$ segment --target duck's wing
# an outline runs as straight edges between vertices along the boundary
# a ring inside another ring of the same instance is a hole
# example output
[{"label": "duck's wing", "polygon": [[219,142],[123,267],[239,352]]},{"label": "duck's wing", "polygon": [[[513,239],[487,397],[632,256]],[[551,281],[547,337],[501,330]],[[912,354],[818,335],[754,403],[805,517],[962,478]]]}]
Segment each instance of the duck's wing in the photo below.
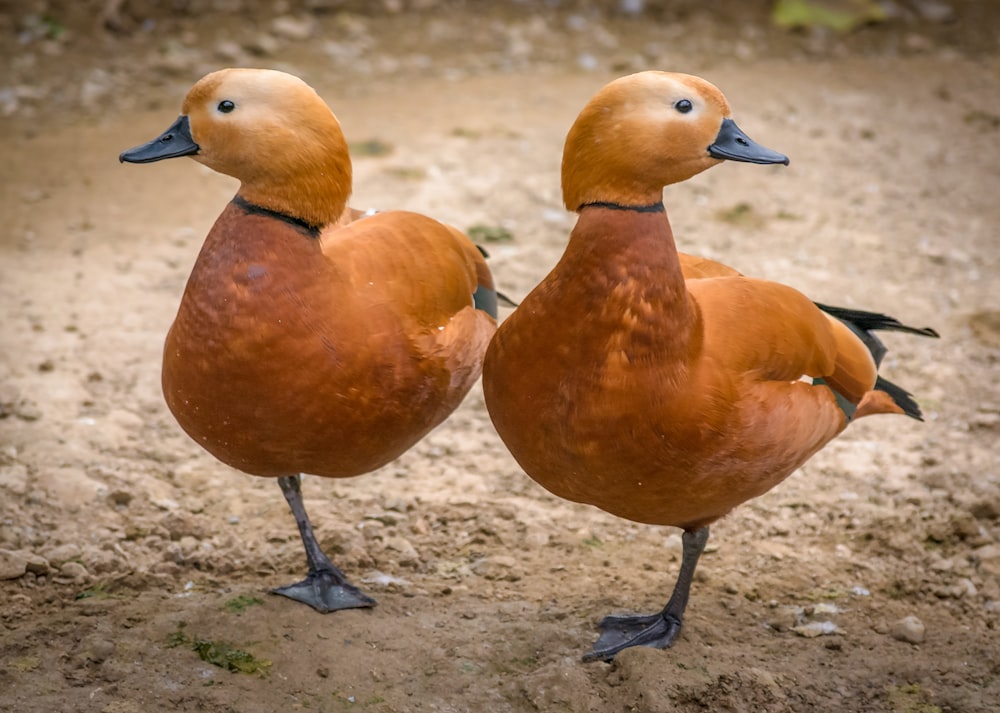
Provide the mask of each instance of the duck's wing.
[{"label": "duck's wing", "polygon": [[379,328],[378,315],[383,315],[404,329],[409,342],[417,347],[421,357],[441,357],[446,364],[454,387],[463,393],[479,376],[486,347],[496,328],[496,293],[488,266],[477,247],[460,231],[423,215],[404,211],[389,211],[354,221],[343,227],[326,230],[321,237],[323,251],[342,273],[352,298],[373,307],[369,312],[375,322],[364,326],[369,329]]},{"label": "duck's wing", "polygon": [[707,258],[681,253],[677,253],[683,275],[686,280],[720,277],[735,277],[742,276],[740,272],[722,263]]},{"label": "duck's wing", "polygon": [[[687,286],[699,311],[703,334],[702,353],[722,368],[734,374],[751,374],[760,380],[791,381],[805,376],[821,377],[834,373],[839,345],[827,318],[805,295],[790,287],[777,283],[745,277],[718,277],[688,281]],[[842,346],[850,354],[856,351],[849,342]],[[867,350],[858,342],[860,352],[867,356]],[[874,383],[874,363],[870,382]]]},{"label": "duck's wing", "polygon": [[704,337],[702,348],[705,356],[738,379],[773,382],[807,380],[832,392],[839,407],[848,420],[873,413],[898,413],[920,418],[919,408],[907,392],[878,375],[878,365],[886,349],[871,330],[890,329],[935,337],[933,330],[911,328],[885,315],[817,305],[795,289],[778,283],[742,277],[691,280],[688,288],[701,313]]}]

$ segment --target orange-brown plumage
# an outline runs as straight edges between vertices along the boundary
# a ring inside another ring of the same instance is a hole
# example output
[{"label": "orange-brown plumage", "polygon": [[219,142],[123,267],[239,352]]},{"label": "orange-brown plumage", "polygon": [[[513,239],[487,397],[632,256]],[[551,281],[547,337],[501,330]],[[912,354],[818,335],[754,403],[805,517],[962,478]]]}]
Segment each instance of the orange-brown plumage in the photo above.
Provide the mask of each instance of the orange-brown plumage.
[{"label": "orange-brown plumage", "polygon": [[496,428],[525,472],[553,493],[635,521],[682,527],[685,533],[685,563],[673,599],[659,616],[609,620],[592,658],[609,658],[628,645],[669,645],[679,629],[692,571],[707,537],[707,526],[741,503],[774,487],[847,426],[848,417],[905,410],[877,387],[877,361],[871,348],[851,328],[791,287],[743,276],[719,262],[679,254],[661,202],[663,186],[685,179],[727,158],[762,163],[786,163],[788,159],[750,141],[731,121],[727,102],[713,85],[688,75],[646,72],[611,82],[586,106],[567,136],[563,162],[563,189],[566,205],[580,215],[560,262],[503,323],[488,348],[484,370],[485,399]]},{"label": "orange-brown plumage", "polygon": [[[427,217],[402,210],[365,216],[347,206],[352,181],[346,141],[332,112],[309,86],[288,74],[263,70],[229,69],[210,74],[195,85],[184,100],[181,119],[159,139],[122,154],[122,160],[141,162],[185,155],[242,181],[238,192],[211,229],[193,269],[165,345],[162,377],[166,402],[184,430],[218,459],[249,474],[278,477],[302,530],[312,574],[335,571],[315,543],[298,492],[297,473],[343,478],[366,473],[396,458],[451,414],[481,373],[482,357],[495,328],[495,290],[483,256],[463,233]],[[372,604],[336,574],[329,579],[280,591],[323,610]]]},{"label": "orange-brown plumage", "polygon": [[464,250],[461,240],[441,240],[442,224],[414,213],[381,213],[311,239],[297,227],[229,205],[211,231],[193,270],[164,351],[163,386],[168,405],[185,431],[223,462],[257,476],[283,476],[304,473],[333,477],[356,476],[392,461],[441,421],[455,408],[478,377],[484,350],[494,330],[492,321],[473,307],[478,252]]}]

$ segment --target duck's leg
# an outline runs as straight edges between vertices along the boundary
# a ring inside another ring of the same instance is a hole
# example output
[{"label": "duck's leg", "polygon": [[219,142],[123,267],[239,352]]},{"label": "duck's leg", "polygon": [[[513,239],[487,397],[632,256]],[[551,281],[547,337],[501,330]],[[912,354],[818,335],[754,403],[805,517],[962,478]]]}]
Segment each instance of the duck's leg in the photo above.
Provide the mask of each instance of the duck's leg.
[{"label": "duck's leg", "polygon": [[684,612],[686,608],[695,569],[709,537],[709,528],[705,526],[697,530],[684,532],[682,536],[683,549],[680,571],[670,599],[662,611],[652,615],[608,616],[600,624],[602,632],[592,651],[583,657],[585,661],[603,660],[610,661],[623,649],[635,646],[644,646],[656,648],[666,648],[672,645],[680,631]]},{"label": "duck's leg", "polygon": [[372,607],[377,603],[351,584],[337,567],[329,560],[320,547],[305,509],[301,493],[300,476],[278,477],[279,485],[296,519],[306,554],[309,571],[305,579],[301,582],[272,590],[272,592],[304,603],[323,613],[342,609]]}]

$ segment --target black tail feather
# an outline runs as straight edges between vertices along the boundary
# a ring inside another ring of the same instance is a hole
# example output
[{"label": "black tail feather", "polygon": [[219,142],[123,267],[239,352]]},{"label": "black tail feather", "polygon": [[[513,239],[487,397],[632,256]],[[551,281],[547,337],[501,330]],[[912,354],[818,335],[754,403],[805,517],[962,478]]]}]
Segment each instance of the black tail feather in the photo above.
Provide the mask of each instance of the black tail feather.
[{"label": "black tail feather", "polygon": [[[815,303],[818,308],[844,323],[867,346],[878,368],[888,350],[874,332],[875,330],[895,331],[936,338],[940,335],[932,328],[917,328],[902,324],[894,318],[884,314],[830,306],[819,303]],[[921,410],[909,392],[878,375],[873,389],[886,392],[905,414],[917,420],[923,421]]]},{"label": "black tail feather", "polygon": [[500,303],[507,307],[514,308],[518,307],[520,304],[514,301],[502,292],[497,292],[497,296]]},{"label": "black tail feather", "polygon": [[898,406],[903,410],[906,415],[919,421],[923,421],[922,412],[917,402],[913,399],[911,394],[904,389],[878,375],[874,388],[877,390],[887,393]]},{"label": "black tail feather", "polygon": [[940,336],[938,332],[931,328],[917,328],[902,324],[893,317],[879,313],[830,306],[815,302],[818,308],[843,322],[853,325],[865,331],[879,330],[888,331],[896,331],[936,338]]}]

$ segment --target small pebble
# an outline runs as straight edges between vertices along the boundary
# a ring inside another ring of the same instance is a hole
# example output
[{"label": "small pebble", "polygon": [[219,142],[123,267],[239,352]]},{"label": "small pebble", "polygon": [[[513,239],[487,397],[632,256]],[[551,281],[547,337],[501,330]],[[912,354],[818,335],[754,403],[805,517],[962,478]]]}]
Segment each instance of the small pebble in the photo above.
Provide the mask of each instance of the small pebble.
[{"label": "small pebble", "polygon": [[237,42],[229,40],[223,40],[216,44],[213,51],[216,58],[224,61],[233,62],[240,59],[244,56],[244,51]]},{"label": "small pebble", "polygon": [[385,542],[386,549],[397,553],[397,560],[400,565],[405,566],[417,566],[421,561],[420,555],[413,545],[407,539],[400,537],[389,537]]},{"label": "small pebble", "polygon": [[246,44],[246,49],[256,56],[271,56],[277,53],[280,48],[280,43],[274,36],[264,33],[260,33]]},{"label": "small pebble", "polygon": [[60,567],[59,574],[61,579],[66,579],[76,581],[84,580],[89,576],[86,568],[80,563],[74,561],[70,561],[65,563]]},{"label": "small pebble", "polygon": [[516,558],[503,555],[496,555],[479,560],[471,566],[472,571],[477,575],[490,580],[518,581],[522,575]]},{"label": "small pebble", "polygon": [[908,643],[915,644],[919,644],[923,642],[925,637],[925,627],[921,620],[915,616],[910,615],[894,623],[890,628],[889,633],[894,639]]},{"label": "small pebble", "polygon": [[48,574],[50,569],[50,565],[47,559],[39,555],[29,552],[21,552],[19,553],[26,561],[26,571],[40,576]]},{"label": "small pebble", "polygon": [[834,622],[826,621],[815,621],[792,627],[791,631],[800,636],[807,638],[811,638],[839,633],[839,628]]},{"label": "small pebble", "polygon": [[111,657],[115,651],[115,644],[111,641],[104,639],[95,639],[90,642],[88,656],[90,660],[96,663],[100,663]]}]

